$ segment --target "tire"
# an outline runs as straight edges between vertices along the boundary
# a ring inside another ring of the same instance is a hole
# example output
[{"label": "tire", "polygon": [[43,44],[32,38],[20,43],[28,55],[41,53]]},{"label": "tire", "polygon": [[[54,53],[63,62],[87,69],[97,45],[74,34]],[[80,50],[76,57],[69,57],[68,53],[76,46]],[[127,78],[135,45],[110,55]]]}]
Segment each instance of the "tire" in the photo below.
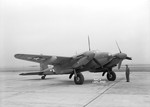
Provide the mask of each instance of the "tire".
[{"label": "tire", "polygon": [[110,81],[115,81],[116,77],[116,75],[114,71],[111,71],[107,73],[107,79]]},{"label": "tire", "polygon": [[45,75],[41,77],[42,80],[45,79],[46,75]]},{"label": "tire", "polygon": [[74,76],[74,80],[75,84],[80,85],[82,85],[84,81],[84,75],[83,77],[82,73],[77,73],[77,76]]}]

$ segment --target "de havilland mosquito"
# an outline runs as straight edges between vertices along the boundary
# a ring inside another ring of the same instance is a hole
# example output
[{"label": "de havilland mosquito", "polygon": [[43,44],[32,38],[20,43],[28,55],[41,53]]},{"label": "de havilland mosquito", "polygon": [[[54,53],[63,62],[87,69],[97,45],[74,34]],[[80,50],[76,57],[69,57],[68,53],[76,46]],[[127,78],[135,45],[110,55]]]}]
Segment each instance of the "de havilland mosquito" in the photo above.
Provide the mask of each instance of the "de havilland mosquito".
[{"label": "de havilland mosquito", "polygon": [[[16,54],[15,57],[16,58],[29,61],[35,62],[40,64],[40,71],[38,72],[26,73],[22,73],[19,75],[41,75],[41,79],[45,79],[46,75],[54,75],[69,74],[69,79],[71,79],[74,74],[74,80],[75,84],[83,84],[84,82],[84,77],[82,73],[82,72],[87,71],[94,73],[101,72],[103,77],[107,72],[107,78],[109,81],[113,81],[116,79],[116,75],[114,71],[112,71],[112,68],[118,65],[118,69],[120,69],[122,61],[125,59],[130,60],[132,60],[132,58],[127,56],[127,54],[121,52],[121,51],[117,43],[116,41],[116,43],[119,50],[119,53],[113,54],[111,54],[107,52],[101,52],[93,50],[90,49],[90,41],[88,37],[89,51],[84,52],[81,54],[70,57],[56,56],[39,55],[25,54]],[[53,65],[53,68],[48,66]]]}]

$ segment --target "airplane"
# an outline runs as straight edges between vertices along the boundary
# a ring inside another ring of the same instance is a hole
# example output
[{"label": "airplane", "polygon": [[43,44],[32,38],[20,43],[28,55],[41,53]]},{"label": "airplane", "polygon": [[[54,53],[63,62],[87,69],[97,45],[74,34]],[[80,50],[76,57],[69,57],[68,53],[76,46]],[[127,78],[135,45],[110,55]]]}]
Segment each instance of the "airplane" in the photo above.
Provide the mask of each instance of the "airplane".
[{"label": "airplane", "polygon": [[102,76],[104,76],[107,72],[107,75],[106,76],[109,81],[115,81],[116,77],[116,75],[112,68],[118,65],[118,69],[120,69],[121,65],[123,60],[127,59],[128,60],[132,60],[132,58],[127,56],[127,54],[126,53],[122,53],[119,47],[117,41],[116,43],[119,51],[120,52],[115,54],[111,54],[108,52],[102,52],[94,50],[91,50],[90,45],[90,40],[88,36],[88,42],[89,50],[77,55],[75,55],[71,57],[57,56],[41,55],[23,54],[15,54],[14,57],[23,60],[35,62],[40,64],[40,70],[39,72],[23,73],[19,74],[22,75],[40,75],[41,77],[41,79],[45,79],[46,75],[54,75],[69,74],[69,79],[71,79],[74,74],[74,83],[78,85],[80,85],[84,83],[84,77],[82,73],[82,72],[87,71],[94,73],[102,72]]}]

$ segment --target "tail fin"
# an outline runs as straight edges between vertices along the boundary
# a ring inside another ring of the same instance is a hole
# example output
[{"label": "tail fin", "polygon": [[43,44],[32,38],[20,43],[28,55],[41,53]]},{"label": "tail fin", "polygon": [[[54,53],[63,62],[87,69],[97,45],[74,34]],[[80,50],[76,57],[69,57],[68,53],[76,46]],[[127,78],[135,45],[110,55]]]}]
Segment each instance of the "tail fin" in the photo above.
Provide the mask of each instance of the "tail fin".
[{"label": "tail fin", "polygon": [[40,71],[42,71],[48,68],[48,65],[44,63],[40,63]]}]

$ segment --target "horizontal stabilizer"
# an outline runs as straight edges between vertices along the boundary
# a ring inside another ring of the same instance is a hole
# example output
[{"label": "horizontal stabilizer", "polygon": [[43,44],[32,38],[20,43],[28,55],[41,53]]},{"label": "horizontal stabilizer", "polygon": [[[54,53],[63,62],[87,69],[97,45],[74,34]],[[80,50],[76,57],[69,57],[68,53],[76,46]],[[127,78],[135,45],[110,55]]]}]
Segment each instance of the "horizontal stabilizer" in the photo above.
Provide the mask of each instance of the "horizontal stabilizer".
[{"label": "horizontal stabilizer", "polygon": [[18,75],[43,75],[43,72],[35,72],[31,73],[22,73]]}]

